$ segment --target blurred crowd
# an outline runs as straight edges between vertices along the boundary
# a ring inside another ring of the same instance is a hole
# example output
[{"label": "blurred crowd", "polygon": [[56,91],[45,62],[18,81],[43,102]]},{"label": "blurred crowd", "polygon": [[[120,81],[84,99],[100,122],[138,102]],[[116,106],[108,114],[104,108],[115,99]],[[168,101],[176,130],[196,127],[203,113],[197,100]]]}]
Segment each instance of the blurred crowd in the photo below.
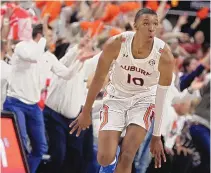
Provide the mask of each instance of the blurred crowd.
[{"label": "blurred crowd", "polygon": [[[99,94],[94,104],[92,115],[92,127],[85,131],[78,137],[73,134],[69,134],[69,124],[77,118],[85,101],[87,91],[93,78],[99,57],[104,44],[109,38],[127,31],[134,31],[133,21],[136,11],[144,7],[150,8],[157,12],[159,19],[159,25],[156,36],[166,42],[170,47],[175,59],[174,77],[167,96],[165,114],[162,126],[162,139],[165,149],[167,160],[160,169],[155,169],[153,159],[149,150],[152,128],[151,128],[137,153],[133,166],[132,173],[149,173],[153,172],[170,173],[210,173],[210,44],[205,41],[204,30],[198,30],[200,24],[210,15],[207,7],[202,8],[197,12],[193,23],[189,22],[187,13],[178,16],[175,24],[168,20],[166,16],[171,8],[177,6],[179,1],[175,0],[169,1],[136,1],[132,2],[112,1],[43,1],[33,0],[24,2],[18,1],[1,2],[1,109],[9,110],[10,104],[15,102],[11,98],[14,94],[13,86],[20,85],[19,90],[23,96],[23,102],[31,103],[30,99],[25,102],[24,96],[33,97],[29,94],[35,90],[41,98],[36,98],[44,118],[44,130],[46,141],[40,137],[41,144],[36,144],[28,129],[26,134],[21,133],[26,153],[29,157],[28,161],[31,172],[44,173],[98,173],[100,166],[96,159],[98,131],[100,127],[100,110],[102,105],[103,89]],[[18,119],[18,124],[22,130],[24,124],[38,131],[39,125],[26,119],[24,122]],[[16,70],[16,74],[21,75],[20,69],[24,69],[24,82],[10,74]],[[32,91],[33,85],[27,82],[28,78],[40,81],[33,81],[40,86]],[[37,78],[27,70],[32,67],[39,74]],[[31,47],[31,39],[39,43],[38,47]],[[26,62],[17,61],[17,56],[21,56]],[[37,66],[30,66],[28,61],[39,64]],[[29,162],[32,156],[40,161]],[[39,55],[43,60],[33,62]],[[23,104],[16,100],[16,104]],[[186,30],[182,29],[185,24]],[[17,113],[14,108],[12,112]],[[25,44],[20,44],[21,40]]]}]

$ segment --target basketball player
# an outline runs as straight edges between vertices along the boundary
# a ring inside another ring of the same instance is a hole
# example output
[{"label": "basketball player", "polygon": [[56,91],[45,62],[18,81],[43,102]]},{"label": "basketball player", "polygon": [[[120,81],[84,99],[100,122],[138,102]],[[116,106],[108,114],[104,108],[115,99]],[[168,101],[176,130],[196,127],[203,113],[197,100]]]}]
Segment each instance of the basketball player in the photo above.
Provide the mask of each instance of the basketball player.
[{"label": "basketball player", "polygon": [[[146,132],[150,127],[153,117],[155,117],[153,136],[151,140],[151,152],[155,159],[155,168],[161,168],[161,159],[166,160],[161,141],[161,127],[163,112],[163,106],[168,88],[171,84],[174,61],[173,55],[167,45],[161,40],[155,37],[156,30],[158,26],[158,17],[155,12],[147,8],[143,8],[136,13],[134,26],[137,32],[125,32],[113,39],[110,39],[105,45],[102,53],[99,59],[98,66],[87,96],[86,102],[78,119],[70,124],[71,129],[70,134],[77,130],[77,136],[81,131],[86,129],[91,123],[91,118],[90,114],[92,107],[94,101],[101,88],[108,73],[110,74],[110,82],[106,88],[106,95],[104,101],[103,109],[101,113],[101,119],[102,123],[100,127],[97,158],[99,163],[102,167],[101,172],[107,172],[112,173],[115,169],[115,173],[130,173],[134,157],[145,136]],[[121,132],[126,128],[126,133],[122,143],[121,150],[116,167],[116,160],[115,156]],[[154,114],[155,107],[155,116]]]}]

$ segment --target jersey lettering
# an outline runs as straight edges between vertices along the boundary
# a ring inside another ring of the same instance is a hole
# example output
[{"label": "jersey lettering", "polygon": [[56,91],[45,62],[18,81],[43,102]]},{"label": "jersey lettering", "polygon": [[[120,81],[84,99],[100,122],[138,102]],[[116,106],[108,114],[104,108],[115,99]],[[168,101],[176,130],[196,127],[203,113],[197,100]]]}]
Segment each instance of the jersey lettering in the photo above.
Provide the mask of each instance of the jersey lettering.
[{"label": "jersey lettering", "polygon": [[121,68],[128,71],[134,71],[139,72],[145,76],[149,76],[153,73],[150,73],[140,68],[134,66],[130,66],[124,65],[125,66],[121,65]]},{"label": "jersey lettering", "polygon": [[135,84],[136,85],[143,86],[144,84],[144,80],[141,78],[135,78],[137,77],[132,78],[130,73],[129,75],[128,73],[128,76],[127,83],[131,84],[131,82]]}]

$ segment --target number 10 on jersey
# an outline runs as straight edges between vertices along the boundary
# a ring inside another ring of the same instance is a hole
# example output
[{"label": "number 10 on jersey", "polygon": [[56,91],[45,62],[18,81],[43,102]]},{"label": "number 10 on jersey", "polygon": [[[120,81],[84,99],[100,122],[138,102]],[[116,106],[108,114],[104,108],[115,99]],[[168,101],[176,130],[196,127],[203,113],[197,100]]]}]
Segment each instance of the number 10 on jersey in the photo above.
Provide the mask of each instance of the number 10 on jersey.
[{"label": "number 10 on jersey", "polygon": [[127,83],[131,84],[132,83],[135,85],[143,86],[144,84],[144,80],[141,78],[132,77],[132,75],[130,74],[128,74],[127,81]]}]

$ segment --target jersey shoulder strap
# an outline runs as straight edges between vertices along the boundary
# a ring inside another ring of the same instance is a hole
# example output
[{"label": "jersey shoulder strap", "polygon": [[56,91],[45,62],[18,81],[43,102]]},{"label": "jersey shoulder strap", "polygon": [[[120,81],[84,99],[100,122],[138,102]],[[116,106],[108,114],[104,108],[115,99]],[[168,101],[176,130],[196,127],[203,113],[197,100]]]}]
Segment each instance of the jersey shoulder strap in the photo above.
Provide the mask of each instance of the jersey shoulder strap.
[{"label": "jersey shoulder strap", "polygon": [[163,50],[166,43],[162,40],[156,37],[155,38],[155,44],[154,42],[155,46],[154,47],[157,54],[161,56],[162,50]]},{"label": "jersey shoulder strap", "polygon": [[122,38],[123,36],[124,41],[122,42],[118,58],[117,59],[119,60],[124,57],[128,57],[129,55],[129,54],[131,47],[132,40],[135,33],[136,32],[128,31],[126,32],[121,33]]}]

